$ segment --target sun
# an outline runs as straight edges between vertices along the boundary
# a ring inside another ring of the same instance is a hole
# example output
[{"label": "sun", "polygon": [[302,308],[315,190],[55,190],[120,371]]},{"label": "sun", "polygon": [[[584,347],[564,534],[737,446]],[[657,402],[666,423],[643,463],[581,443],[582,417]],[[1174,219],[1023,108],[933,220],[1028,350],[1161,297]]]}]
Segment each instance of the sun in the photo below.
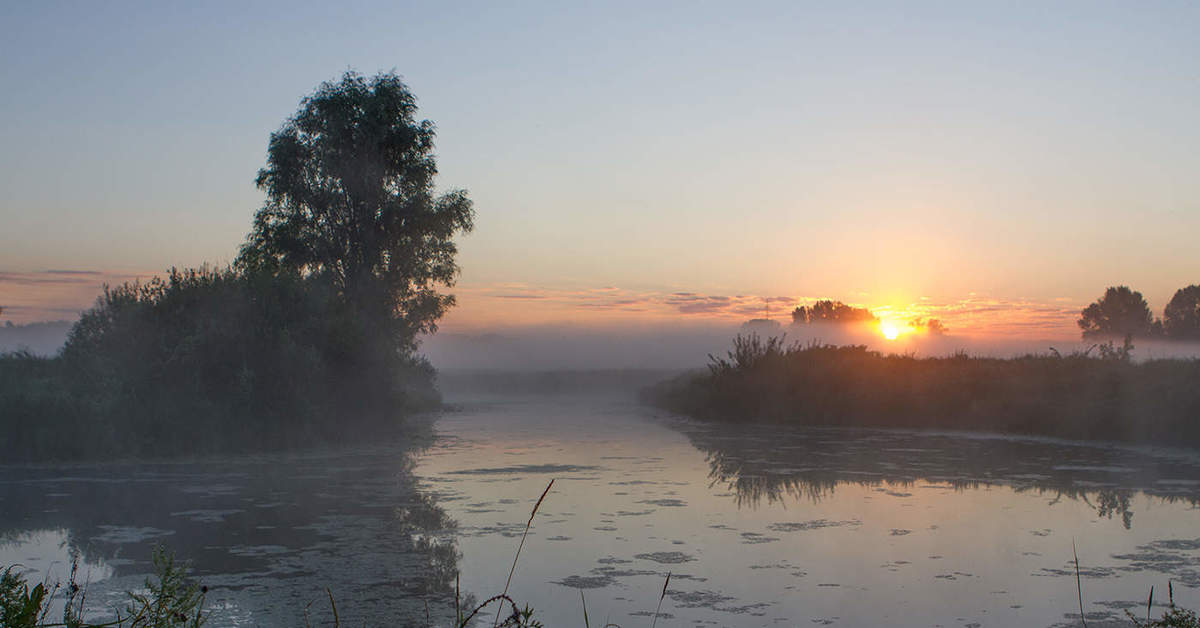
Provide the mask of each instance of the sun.
[{"label": "sun", "polygon": [[880,325],[880,330],[883,336],[888,340],[894,340],[898,338],[901,333],[901,329],[894,323],[890,321],[883,321]]}]

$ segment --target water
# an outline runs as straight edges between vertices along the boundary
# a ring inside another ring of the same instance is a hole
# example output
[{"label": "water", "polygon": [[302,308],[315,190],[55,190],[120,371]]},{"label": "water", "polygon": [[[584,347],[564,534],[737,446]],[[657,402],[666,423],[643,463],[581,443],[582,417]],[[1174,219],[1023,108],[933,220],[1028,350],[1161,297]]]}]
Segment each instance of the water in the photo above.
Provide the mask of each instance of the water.
[{"label": "water", "polygon": [[668,571],[672,575],[657,625],[1030,626],[1069,625],[1078,612],[1072,543],[1078,548],[1089,626],[1123,618],[1126,607],[1144,616],[1146,594],[1152,584],[1160,601],[1170,578],[1179,603],[1200,607],[1200,457],[1197,453],[990,436],[864,430],[743,428],[694,423],[647,409],[623,394],[531,394],[455,392],[449,396],[459,407],[439,418],[426,448],[407,450],[395,445],[304,455],[257,457],[158,465],[103,465],[0,469],[0,561],[62,574],[72,547],[81,550],[92,579],[88,604],[97,611],[143,579],[152,543],[162,542],[196,563],[220,625],[302,625],[305,605],[316,626],[331,619],[325,587],[331,587],[346,625],[424,623],[446,625],[458,567],[463,591],[482,599],[502,591],[531,508],[552,478],[555,484],[536,515],[509,590],[516,601],[533,605],[547,626],[582,625],[581,589],[592,625],[650,626]]}]

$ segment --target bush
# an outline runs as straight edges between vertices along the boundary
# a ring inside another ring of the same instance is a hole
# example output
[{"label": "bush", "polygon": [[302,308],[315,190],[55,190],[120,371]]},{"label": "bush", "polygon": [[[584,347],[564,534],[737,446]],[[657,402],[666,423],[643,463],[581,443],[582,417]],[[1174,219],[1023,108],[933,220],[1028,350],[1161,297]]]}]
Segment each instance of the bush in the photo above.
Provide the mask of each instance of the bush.
[{"label": "bush", "polygon": [[173,270],[165,277],[108,289],[73,328],[59,357],[48,359],[21,353],[0,357],[0,426],[4,431],[0,452],[10,460],[122,455],[151,456],[249,450],[345,440],[396,425],[400,415],[438,403],[431,367],[424,360],[398,348],[396,342],[318,278],[228,269]]}]

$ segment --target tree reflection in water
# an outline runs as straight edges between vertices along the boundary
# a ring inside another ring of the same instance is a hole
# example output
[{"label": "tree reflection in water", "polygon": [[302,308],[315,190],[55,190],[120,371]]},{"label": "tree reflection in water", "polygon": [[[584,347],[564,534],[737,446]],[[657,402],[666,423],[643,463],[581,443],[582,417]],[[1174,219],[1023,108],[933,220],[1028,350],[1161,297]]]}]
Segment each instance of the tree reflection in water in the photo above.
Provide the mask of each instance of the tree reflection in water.
[{"label": "tree reflection in water", "polygon": [[[459,559],[456,525],[431,495],[420,491],[413,473],[413,454],[402,447],[378,448],[234,458],[177,463],[98,464],[63,467],[0,467],[0,542],[13,546],[56,537],[88,564],[103,564],[112,581],[92,584],[91,600],[102,600],[106,585],[121,591],[149,572],[152,547],[160,543],[193,564],[195,574],[210,588],[207,605],[221,625],[240,617],[256,624],[303,625],[306,605],[314,619],[329,611],[324,589],[329,586],[338,603],[339,618],[348,625],[424,622],[427,610],[435,619],[453,617],[454,585]],[[46,530],[63,530],[55,535],[36,534]]]},{"label": "tree reflection in water", "polygon": [[910,488],[918,482],[935,483],[963,491],[992,486],[1007,486],[1019,493],[1032,492],[1049,496],[1049,506],[1066,498],[1085,502],[1104,518],[1118,517],[1126,529],[1132,529],[1131,497],[1140,493],[1171,503],[1200,504],[1200,458],[1190,452],[1141,449],[1108,445],[982,435],[853,429],[715,425],[686,422],[681,428],[696,447],[707,454],[711,486],[721,486],[733,493],[739,507],[755,508],[764,502],[770,504],[804,500],[817,502],[833,494],[839,484]]}]

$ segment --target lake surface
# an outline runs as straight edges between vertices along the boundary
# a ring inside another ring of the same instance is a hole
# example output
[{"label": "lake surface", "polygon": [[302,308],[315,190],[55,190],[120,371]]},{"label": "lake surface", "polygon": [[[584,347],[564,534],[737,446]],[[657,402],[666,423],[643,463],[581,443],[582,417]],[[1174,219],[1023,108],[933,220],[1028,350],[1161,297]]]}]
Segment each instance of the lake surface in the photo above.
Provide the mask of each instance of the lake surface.
[{"label": "lake surface", "polygon": [[80,551],[90,582],[87,606],[98,611],[145,578],[151,546],[161,542],[192,562],[206,585],[215,625],[303,625],[306,609],[314,626],[330,623],[329,586],[345,625],[447,624],[457,567],[463,592],[482,599],[502,591],[531,508],[552,478],[555,482],[535,518],[509,591],[519,603],[531,603],[547,626],[582,625],[581,590],[592,625],[650,626],[668,571],[672,574],[657,625],[770,626],[1030,626],[1079,625],[1072,546],[1078,549],[1089,626],[1123,618],[1126,607],[1144,616],[1147,591],[1154,584],[1158,602],[1171,579],[1178,603],[1200,607],[1200,453],[966,434],[726,426],[687,421],[639,405],[628,392],[542,394],[502,384],[488,391],[459,385],[446,395],[457,408],[439,417],[420,449],[379,446],[301,455],[255,456],[180,463],[0,468],[0,562],[25,564],[32,576],[65,579],[71,551]]}]

